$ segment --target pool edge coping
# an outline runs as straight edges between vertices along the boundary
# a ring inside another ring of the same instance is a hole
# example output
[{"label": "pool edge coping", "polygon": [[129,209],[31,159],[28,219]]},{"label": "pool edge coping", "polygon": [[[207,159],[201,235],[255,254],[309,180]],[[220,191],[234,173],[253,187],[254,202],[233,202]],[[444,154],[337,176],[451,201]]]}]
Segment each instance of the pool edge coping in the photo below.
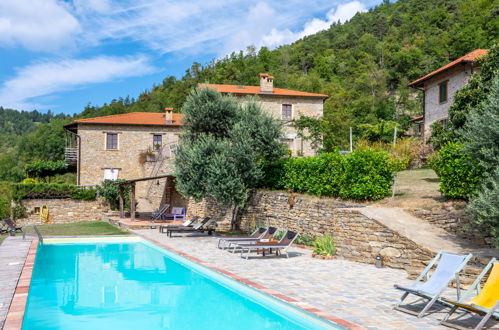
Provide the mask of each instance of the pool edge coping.
[{"label": "pool edge coping", "polygon": [[11,301],[3,327],[3,330],[18,330],[22,329],[22,325],[26,308],[29,290],[31,282],[32,276],[39,240],[37,239],[33,239],[28,250],[23,267],[16,286],[14,294]]},{"label": "pool edge coping", "polygon": [[314,307],[309,304],[288,296],[247,279],[228,271],[210,264],[200,259],[153,239],[138,233],[134,234],[144,239],[169,250],[181,256],[186,258],[225,276],[229,277],[234,280],[273,297],[278,300],[291,305],[294,307],[309,313],[315,316],[341,326],[350,330],[362,330],[367,328],[362,326],[338,317]]}]

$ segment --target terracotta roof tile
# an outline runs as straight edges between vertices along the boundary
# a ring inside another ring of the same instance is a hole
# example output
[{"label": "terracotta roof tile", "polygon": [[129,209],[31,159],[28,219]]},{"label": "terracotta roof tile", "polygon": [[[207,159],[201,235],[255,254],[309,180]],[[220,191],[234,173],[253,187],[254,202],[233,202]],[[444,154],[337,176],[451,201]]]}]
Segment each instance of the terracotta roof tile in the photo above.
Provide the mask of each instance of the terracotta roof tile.
[{"label": "terracotta roof tile", "polygon": [[107,116],[95,117],[75,120],[73,123],[80,124],[111,124],[134,125],[151,125],[178,126],[182,125],[183,114],[173,113],[172,115],[173,119],[173,123],[169,124],[166,124],[165,113],[137,112],[133,112],[131,113],[120,114]]},{"label": "terracotta roof tile", "polygon": [[484,49],[477,49],[465,55],[430,73],[410,83],[409,86],[415,86],[419,85],[424,81],[441,72],[451,68],[461,63],[468,62],[473,62],[482,56],[488,53],[488,50]]},{"label": "terracotta roof tile", "polygon": [[220,84],[198,84],[199,87],[207,87],[212,88],[216,90],[221,93],[241,94],[254,95],[264,95],[285,96],[308,97],[319,98],[325,99],[329,95],[304,92],[284,89],[278,88],[273,88],[273,92],[261,92],[260,86],[229,85]]}]

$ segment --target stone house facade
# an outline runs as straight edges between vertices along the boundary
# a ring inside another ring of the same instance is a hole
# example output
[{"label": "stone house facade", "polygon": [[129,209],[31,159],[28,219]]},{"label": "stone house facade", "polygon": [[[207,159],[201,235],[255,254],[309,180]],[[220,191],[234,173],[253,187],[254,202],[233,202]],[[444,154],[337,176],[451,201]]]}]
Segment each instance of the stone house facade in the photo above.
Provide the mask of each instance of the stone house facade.
[{"label": "stone house facade", "polygon": [[323,116],[323,108],[324,100],[329,96],[322,94],[303,92],[273,87],[273,77],[264,73],[260,73],[260,86],[227,85],[219,84],[199,84],[200,87],[205,87],[212,88],[223,94],[229,94],[235,96],[242,102],[247,102],[245,97],[250,96],[257,97],[263,109],[269,113],[275,118],[283,121],[284,126],[283,141],[287,146],[293,156],[315,156],[318,147],[311,146],[310,141],[304,140],[297,135],[297,132],[292,125],[293,121],[303,116],[318,118]]},{"label": "stone house facade", "polygon": [[[182,129],[182,114],[174,114],[172,108],[166,108],[164,113],[156,113],[138,112],[89,118],[76,120],[64,127],[75,142],[73,146],[66,149],[67,160],[71,159],[77,168],[77,184],[85,186],[99,185],[106,179],[133,179],[162,176],[169,177],[137,182],[135,194],[139,201],[138,210],[148,212],[158,208],[162,204],[166,203],[172,206],[187,206],[188,202],[176,191],[173,173],[173,162],[174,154]],[[314,155],[316,151],[309,143],[298,138],[295,131],[290,125],[293,120],[303,115],[314,117],[322,117],[324,95],[273,88],[273,77],[261,73],[261,86],[208,85],[226,94],[243,95],[258,95],[264,109],[275,117],[285,122],[284,140],[294,155]],[[245,91],[236,94],[233,89]]]},{"label": "stone house facade", "polygon": [[[175,148],[178,143],[181,132],[183,115],[173,113],[173,108],[167,108],[165,113],[143,113],[139,112],[91,118],[77,120],[65,126],[66,131],[75,136],[77,141],[77,181],[78,185],[86,186],[99,185],[106,179],[133,179],[166,175],[173,175],[173,161]],[[179,197],[174,188],[174,182],[173,177],[148,181],[138,182],[136,188],[136,194],[139,199],[153,196],[155,197],[138,203],[140,207],[151,202],[152,206],[146,206],[144,211],[150,211],[156,208],[160,203],[174,199],[178,203]]]},{"label": "stone house facade", "polygon": [[467,84],[472,74],[480,72],[480,68],[476,60],[480,57],[487,53],[487,50],[481,49],[477,49],[434,71],[410,83],[409,86],[419,90],[423,92],[423,115],[414,118],[410,121],[414,124],[414,134],[423,137],[426,141],[431,135],[431,125],[435,122],[440,121],[445,125],[449,115],[449,107],[453,104],[455,93],[462,87]]}]

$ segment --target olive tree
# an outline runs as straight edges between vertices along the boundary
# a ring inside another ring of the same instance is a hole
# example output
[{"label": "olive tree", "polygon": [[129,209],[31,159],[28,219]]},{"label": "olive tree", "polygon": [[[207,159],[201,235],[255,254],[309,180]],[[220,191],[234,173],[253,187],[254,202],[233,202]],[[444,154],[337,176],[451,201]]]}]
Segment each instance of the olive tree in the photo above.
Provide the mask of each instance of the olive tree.
[{"label": "olive tree", "polygon": [[231,226],[233,230],[238,229],[237,217],[240,209],[244,207],[250,195],[251,190],[257,187],[263,176],[263,162],[276,159],[282,157],[285,149],[281,143],[281,123],[262,110],[260,105],[255,98],[247,98],[241,102],[230,96],[224,96],[210,88],[197,88],[192,91],[183,106],[182,111],[185,115],[184,122],[184,129],[176,156],[175,163],[175,173],[178,191],[185,197],[191,197],[198,201],[207,197],[212,198],[221,205],[232,208],[232,217]]}]

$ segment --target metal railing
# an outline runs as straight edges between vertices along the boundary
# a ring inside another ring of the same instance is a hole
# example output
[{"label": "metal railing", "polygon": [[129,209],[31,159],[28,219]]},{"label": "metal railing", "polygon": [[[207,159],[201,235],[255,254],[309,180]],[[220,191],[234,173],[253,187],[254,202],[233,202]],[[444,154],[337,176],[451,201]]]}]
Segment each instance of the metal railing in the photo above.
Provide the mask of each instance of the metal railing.
[{"label": "metal railing", "polygon": [[34,230],[34,231],[38,237],[41,244],[43,244],[43,237],[40,232],[36,225],[32,224],[28,224],[22,228],[23,236],[23,241],[25,238],[27,233],[27,229],[29,228],[33,228]]},{"label": "metal railing", "polygon": [[78,157],[78,148],[76,147],[66,147],[65,150],[65,160],[68,165],[72,165],[77,163]]}]

